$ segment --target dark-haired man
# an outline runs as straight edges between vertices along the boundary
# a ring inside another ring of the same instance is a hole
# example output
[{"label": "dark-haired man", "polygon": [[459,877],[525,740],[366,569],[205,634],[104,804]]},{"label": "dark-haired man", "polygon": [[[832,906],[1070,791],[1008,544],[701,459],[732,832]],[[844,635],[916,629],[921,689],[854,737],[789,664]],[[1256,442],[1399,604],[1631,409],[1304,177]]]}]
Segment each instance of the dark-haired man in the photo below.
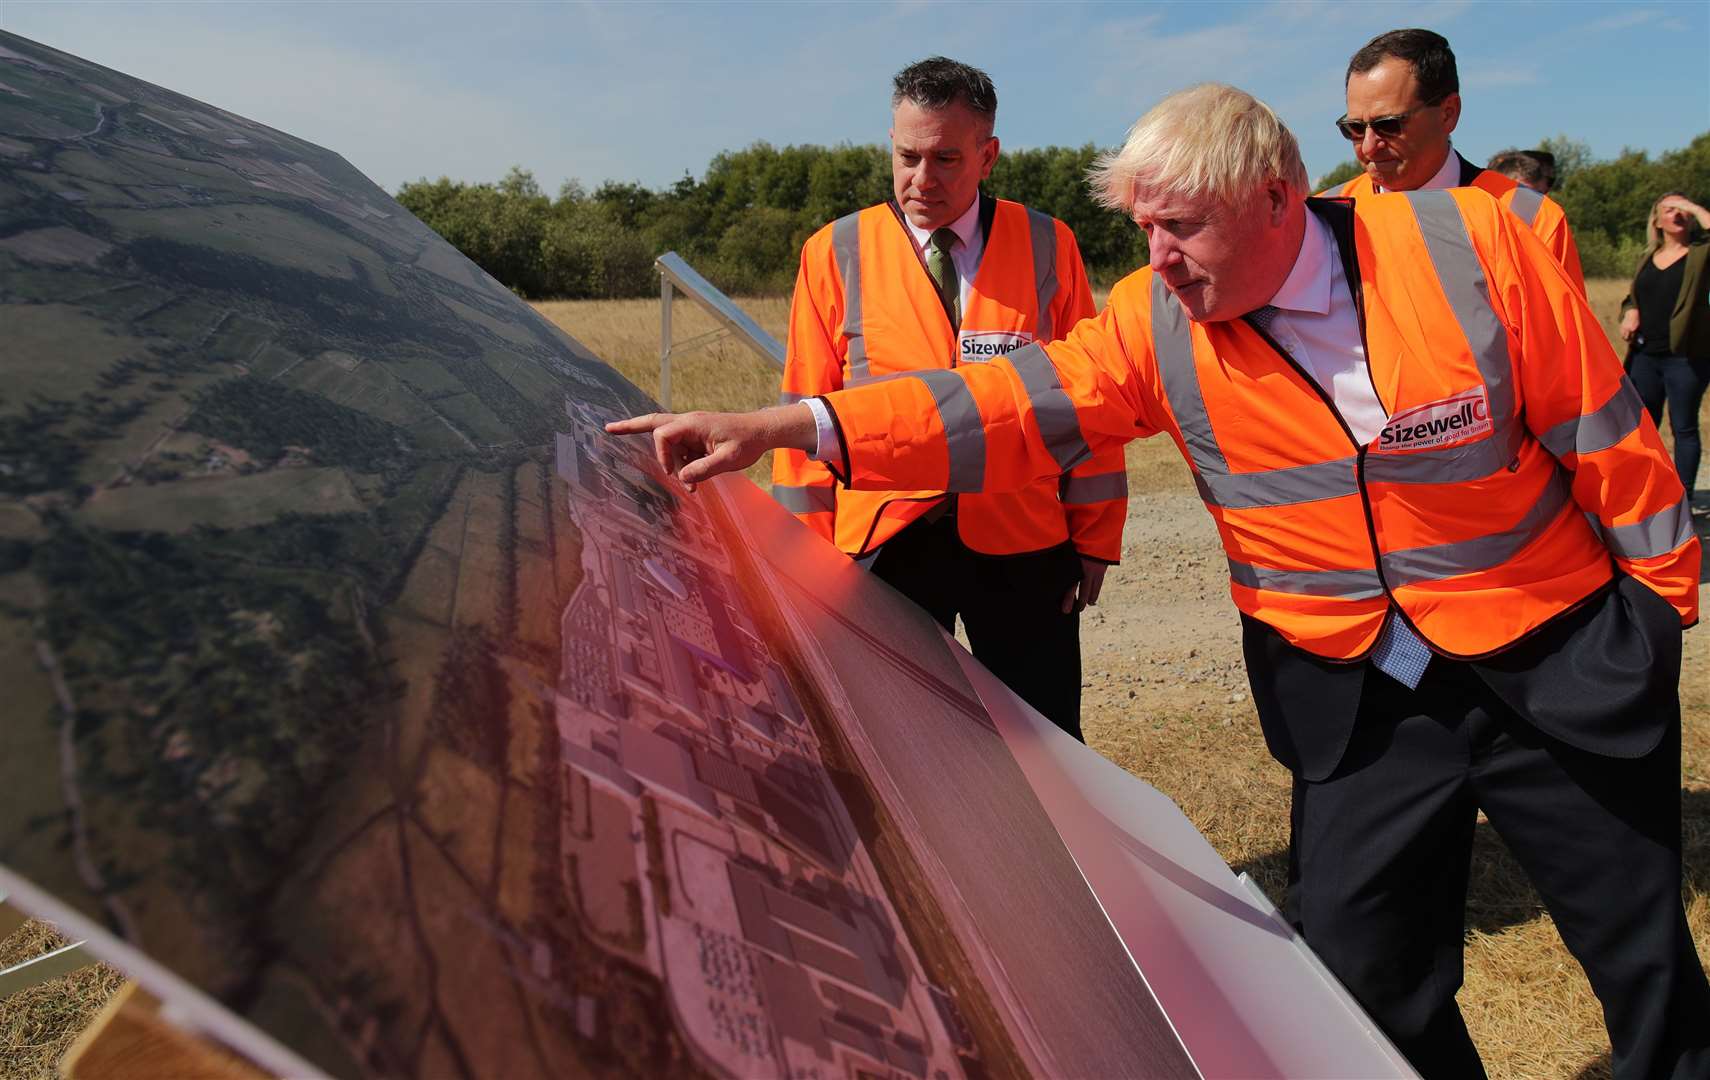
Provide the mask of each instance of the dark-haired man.
[{"label": "dark-haired man", "polygon": [[1584,294],[1583,272],[1573,236],[1560,206],[1539,192],[1497,172],[1477,167],[1452,149],[1451,138],[1462,111],[1456,60],[1447,40],[1429,29],[1395,29],[1377,36],[1352,55],[1345,74],[1345,115],[1337,121],[1338,130],[1353,144],[1356,159],[1366,172],[1329,193],[1356,199],[1375,192],[1427,190],[1469,186],[1482,188],[1533,229]]},{"label": "dark-haired man", "polygon": [[[995,89],[984,71],[937,56],[904,68],[893,81],[891,138],[894,200],[853,213],[824,227],[804,244],[793,300],[782,395],[786,404],[904,371],[938,370],[954,384],[949,368],[989,362],[1029,343],[1056,340],[1095,310],[1077,244],[1068,227],[1045,213],[980,194],[998,154]],[[1117,562],[1126,507],[1126,478],[1121,450],[1114,447],[1059,478],[1038,481],[1014,493],[951,495],[943,491],[852,491],[800,450],[780,450],[774,457],[774,497],[811,528],[927,610],[948,630],[961,615],[974,655],[1047,718],[1080,739],[1079,610],[1097,599],[1105,568]],[[950,412],[967,404],[950,397],[940,406]]]},{"label": "dark-haired man", "polygon": [[1487,163],[1486,169],[1508,177],[1520,184],[1542,194],[1548,194],[1554,184],[1554,156],[1544,151],[1509,149],[1494,154]]}]

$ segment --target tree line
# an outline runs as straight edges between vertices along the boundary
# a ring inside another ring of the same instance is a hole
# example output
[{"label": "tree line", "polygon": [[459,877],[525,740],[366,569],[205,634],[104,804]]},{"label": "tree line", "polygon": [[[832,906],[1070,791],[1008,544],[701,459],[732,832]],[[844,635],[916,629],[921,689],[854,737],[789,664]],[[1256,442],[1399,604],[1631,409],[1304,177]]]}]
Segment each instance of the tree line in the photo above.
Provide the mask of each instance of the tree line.
[{"label": "tree line", "polygon": [[[775,146],[761,142],[716,156],[700,179],[687,174],[671,186],[655,190],[633,182],[608,181],[589,191],[573,179],[549,196],[529,171],[516,166],[497,184],[423,179],[401,185],[397,200],[495,278],[525,298],[611,298],[653,295],[659,287],[651,264],[657,255],[674,249],[724,291],[749,295],[790,291],[802,242],[822,225],[844,214],[887,199],[891,193],[890,154],[882,145]],[[1561,203],[1574,230],[1588,277],[1625,277],[1644,249],[1644,228],[1651,204],[1664,193],[1679,190],[1700,203],[1710,202],[1710,131],[1683,148],[1653,157],[1631,149],[1612,159],[1596,161],[1585,143],[1561,135],[1538,144],[1556,155],[1558,182],[1551,196]],[[1125,218],[1095,205],[1084,178],[1099,149],[1089,145],[1004,151],[983,188],[991,195],[1019,201],[1059,217],[1073,229],[1093,280],[1109,284],[1145,261],[1144,238]],[[1313,190],[1321,190],[1358,172],[1348,161],[1318,179]]]}]

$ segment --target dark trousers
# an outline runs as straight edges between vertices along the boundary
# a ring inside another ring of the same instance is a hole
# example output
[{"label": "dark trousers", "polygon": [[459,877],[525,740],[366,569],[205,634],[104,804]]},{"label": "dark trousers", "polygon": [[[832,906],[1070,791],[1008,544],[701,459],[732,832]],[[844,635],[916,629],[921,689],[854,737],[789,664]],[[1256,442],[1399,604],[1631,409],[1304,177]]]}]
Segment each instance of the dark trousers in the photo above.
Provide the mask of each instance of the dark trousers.
[{"label": "dark trousers", "polygon": [[973,655],[1028,704],[1067,733],[1083,741],[1080,724],[1081,665],[1077,615],[1061,613],[1062,597],[1081,577],[1080,559],[1070,544],[1035,553],[1016,556],[987,556],[970,551],[959,539],[953,514],[912,524],[883,545],[871,565],[872,572],[928,612],[950,633],[961,615]]},{"label": "dark trousers", "polygon": [[1619,759],[1576,750],[1543,734],[1505,706],[1470,667],[1438,657],[1414,692],[1370,668],[1348,750],[1336,770],[1322,782],[1295,781],[1287,913],[1314,949],[1426,1079],[1485,1075],[1454,999],[1461,984],[1465,902],[1476,816],[1481,807],[1536,886],[1569,949],[1583,967],[1604,1009],[1616,1078],[1710,1077],[1710,990],[1698,961],[1681,902],[1679,705],[1661,745],[1642,758]]},{"label": "dark trousers", "polygon": [[1661,425],[1663,409],[1666,401],[1674,442],[1674,461],[1681,480],[1689,495],[1693,492],[1701,455],[1701,439],[1699,431],[1699,409],[1710,381],[1710,358],[1696,359],[1672,355],[1656,355],[1640,352],[1632,354],[1628,365],[1629,377],[1644,403],[1654,423]]}]

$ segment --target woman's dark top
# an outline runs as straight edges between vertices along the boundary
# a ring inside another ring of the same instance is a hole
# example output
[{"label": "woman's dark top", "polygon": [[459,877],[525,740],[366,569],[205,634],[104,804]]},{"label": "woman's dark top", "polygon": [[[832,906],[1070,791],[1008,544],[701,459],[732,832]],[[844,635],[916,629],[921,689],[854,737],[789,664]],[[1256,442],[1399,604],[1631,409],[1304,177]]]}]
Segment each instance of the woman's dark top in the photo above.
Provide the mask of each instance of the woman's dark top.
[{"label": "woman's dark top", "polygon": [[1636,276],[1633,286],[1633,297],[1640,315],[1638,351],[1653,355],[1668,355],[1670,351],[1670,319],[1682,285],[1686,260],[1684,255],[1665,269],[1658,269],[1652,260],[1647,258]]}]

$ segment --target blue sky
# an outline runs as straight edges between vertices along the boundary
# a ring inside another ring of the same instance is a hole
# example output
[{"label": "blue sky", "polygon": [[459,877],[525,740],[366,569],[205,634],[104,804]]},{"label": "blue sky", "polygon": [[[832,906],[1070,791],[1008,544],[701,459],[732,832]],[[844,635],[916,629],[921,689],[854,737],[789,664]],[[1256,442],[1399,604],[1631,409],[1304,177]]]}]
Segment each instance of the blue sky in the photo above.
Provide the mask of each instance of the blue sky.
[{"label": "blue sky", "polygon": [[1205,79],[1231,82],[1269,101],[1297,133],[1313,177],[1352,155],[1330,124],[1341,112],[1341,76],[1348,54],[1376,33],[1406,24],[1430,27],[1448,36],[1458,55],[1466,111],[1455,141],[1473,159],[1561,132],[1586,141],[1600,158],[1630,147],[1656,152],[1681,146],[1710,125],[1710,3],[1336,2],[1074,4],[1070,3],[363,3],[133,4],[0,0],[0,27],[220,106],[338,151],[388,190],[421,176],[490,181],[516,163],[531,169],[550,191],[566,178],[637,180],[653,188],[702,171],[713,154],[753,143],[882,142],[887,130],[889,77],[910,60],[941,52],[989,70],[1000,95],[998,133],[1009,147],[1118,143],[1133,120],[1164,93]]}]

